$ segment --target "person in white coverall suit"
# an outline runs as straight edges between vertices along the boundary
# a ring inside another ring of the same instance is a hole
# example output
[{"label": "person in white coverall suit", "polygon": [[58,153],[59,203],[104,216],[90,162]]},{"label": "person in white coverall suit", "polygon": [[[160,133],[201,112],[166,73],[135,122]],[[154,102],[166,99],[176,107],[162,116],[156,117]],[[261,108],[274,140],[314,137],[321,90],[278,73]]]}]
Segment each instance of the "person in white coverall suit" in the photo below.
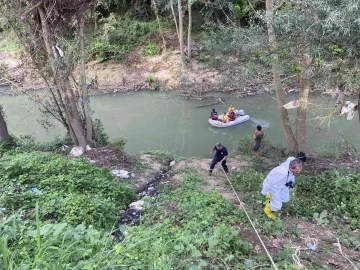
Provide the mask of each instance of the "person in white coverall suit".
[{"label": "person in white coverall suit", "polygon": [[266,215],[271,218],[275,215],[272,213],[281,210],[283,203],[289,202],[290,198],[289,193],[289,189],[295,187],[295,175],[299,174],[303,167],[302,161],[298,159],[293,157],[289,157],[286,161],[273,169],[270,172],[264,180],[262,189],[261,193],[265,198],[265,206],[264,211]]}]

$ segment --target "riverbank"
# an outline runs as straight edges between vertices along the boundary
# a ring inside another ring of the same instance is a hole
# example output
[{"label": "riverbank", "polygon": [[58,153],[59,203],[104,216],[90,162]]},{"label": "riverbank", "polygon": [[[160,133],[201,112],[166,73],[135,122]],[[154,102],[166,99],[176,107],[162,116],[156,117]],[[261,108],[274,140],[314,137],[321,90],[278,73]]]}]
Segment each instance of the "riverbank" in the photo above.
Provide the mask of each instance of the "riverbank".
[{"label": "riverbank", "polygon": [[[258,194],[261,182],[270,169],[277,165],[280,159],[255,159],[245,156],[230,156],[228,164],[231,171],[227,179],[220,166],[216,167],[212,176],[208,176],[209,159],[180,159],[163,152],[155,151],[138,156],[132,156],[117,152],[110,147],[91,149],[85,156],[86,160],[62,157],[49,153],[5,153],[1,160],[7,169],[1,171],[3,184],[17,183],[16,187],[10,185],[0,197],[2,205],[12,202],[3,199],[11,198],[16,207],[22,208],[22,218],[18,214],[6,216],[1,224],[1,237],[8,237],[7,252],[10,264],[17,267],[31,262],[44,269],[58,258],[57,263],[86,267],[92,269],[117,265],[147,269],[150,262],[165,270],[165,266],[190,269],[206,269],[210,267],[246,269],[252,268],[267,269],[271,267],[264,249],[243,211],[244,206],[258,230],[261,238],[280,270],[301,264],[308,269],[352,269],[350,262],[358,265],[360,239],[356,213],[350,204],[342,205],[342,213],[332,210],[335,196],[330,197],[321,191],[327,188],[340,195],[341,191],[333,188],[341,182],[349,181],[349,173],[339,171],[348,167],[349,163],[331,161],[337,165],[325,168],[338,171],[312,175],[311,170],[319,164],[329,164],[328,159],[325,163],[319,158],[312,158],[305,166],[305,172],[297,178],[297,187],[291,192],[291,202],[285,205],[280,218],[268,220],[262,211],[261,198]],[[120,212],[112,218],[114,225],[111,229],[101,220],[110,219],[109,209],[103,208],[113,206],[107,199],[100,204],[94,203],[105,194],[120,196],[117,202],[126,202],[131,208],[121,205]],[[11,256],[20,250],[31,246],[35,256],[39,247],[32,245],[36,238],[40,245],[38,260],[33,263],[31,253],[26,256]],[[82,194],[58,204],[51,203],[51,199],[59,200],[68,193],[73,194],[78,189]],[[126,170],[130,178],[110,176],[109,171]],[[115,184],[122,188],[134,187],[138,194],[135,198],[130,188],[116,195]],[[81,203],[94,186],[96,191],[87,204]],[[360,173],[352,171],[351,179],[355,186]],[[37,194],[28,193],[29,182],[38,189]],[[59,185],[65,192],[50,196]],[[228,180],[232,183],[243,205],[236,198]],[[347,196],[355,200],[357,190],[353,189]],[[58,212],[58,206],[70,207],[68,212]],[[87,249],[87,255],[78,257],[74,254]],[[299,207],[309,202],[311,206],[304,209]],[[309,242],[315,245],[311,250],[308,246]],[[297,261],[293,260],[292,254],[297,254]],[[318,188],[320,193],[313,198]],[[343,253],[347,259],[339,252],[340,246]],[[309,190],[309,183],[315,189]],[[17,242],[15,236],[23,240]],[[34,208],[35,202],[40,206]]]},{"label": "riverbank", "polygon": [[[143,56],[140,49],[127,53],[121,61],[110,60],[105,62],[100,63],[94,60],[87,63],[86,68],[87,80],[90,86],[89,91],[89,95],[96,95],[110,93],[121,93],[131,91],[151,90],[174,91],[183,96],[188,98],[201,97],[212,92],[220,92],[233,93],[238,97],[244,97],[273,92],[271,75],[260,77],[255,74],[245,82],[244,81],[238,82],[234,80],[232,72],[229,66],[210,67],[195,58],[192,59],[185,70],[182,71],[179,51],[170,49],[161,55],[149,56]],[[4,77],[0,82],[2,86],[11,85],[11,89],[7,87],[0,87],[0,94],[16,95],[25,91],[40,90],[46,87],[40,75],[22,60],[17,52],[12,52],[4,51],[0,53],[0,68],[4,73]],[[293,93],[298,91],[298,87],[296,75],[289,77],[282,77],[283,82],[291,81],[292,83],[284,83],[283,86],[284,93]],[[312,93],[323,94],[333,94],[333,90],[329,90],[325,93],[323,89],[317,89],[313,86]],[[73,73],[75,78],[79,75],[76,68]],[[235,61],[234,64],[242,65],[230,57],[228,61]],[[346,95],[351,95],[350,91],[343,94]]]}]

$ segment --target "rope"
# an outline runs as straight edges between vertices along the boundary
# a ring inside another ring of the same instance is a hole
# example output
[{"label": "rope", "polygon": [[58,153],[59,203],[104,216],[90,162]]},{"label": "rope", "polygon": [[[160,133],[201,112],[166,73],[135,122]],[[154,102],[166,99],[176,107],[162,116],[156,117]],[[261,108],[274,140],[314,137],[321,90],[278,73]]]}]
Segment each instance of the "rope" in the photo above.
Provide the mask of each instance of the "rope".
[{"label": "rope", "polygon": [[294,263],[295,264],[301,268],[304,266],[301,262],[300,257],[300,252],[301,248],[298,246],[294,247],[295,249],[294,255],[293,253],[292,256]]},{"label": "rope", "polygon": [[266,247],[257,230],[251,219],[246,210],[244,204],[240,200],[237,193],[231,183],[224,169],[222,168],[227,180],[229,183],[232,189],[242,208],[247,217],[255,232],[265,251],[271,263],[275,270],[278,270],[278,268],[274,262],[271,255],[270,254]]},{"label": "rope", "polygon": [[348,255],[344,254],[342,250],[339,238],[337,238],[338,247],[341,254],[351,265],[355,270],[359,270],[359,268],[355,266],[351,260],[350,260]]},{"label": "rope", "polygon": [[297,246],[291,247],[295,249],[294,254],[292,254],[292,257],[295,265],[299,266],[301,268],[305,266],[301,263],[300,256],[301,250],[307,250],[309,249],[314,250],[310,247],[312,247],[316,248],[317,246],[318,240],[314,238],[307,237],[305,238],[302,237],[300,238],[305,240],[305,245],[309,248],[302,248],[299,246]]}]

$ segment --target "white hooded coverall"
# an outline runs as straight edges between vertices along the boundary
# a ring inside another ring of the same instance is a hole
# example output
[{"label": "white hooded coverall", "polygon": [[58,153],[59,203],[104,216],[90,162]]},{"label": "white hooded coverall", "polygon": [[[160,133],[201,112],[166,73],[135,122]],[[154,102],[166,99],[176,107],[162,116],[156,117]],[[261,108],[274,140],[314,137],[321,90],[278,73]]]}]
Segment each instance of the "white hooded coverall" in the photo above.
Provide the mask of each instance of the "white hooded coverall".
[{"label": "white hooded coverall", "polygon": [[269,192],[271,196],[270,203],[270,209],[273,211],[279,211],[282,207],[282,203],[286,203],[290,200],[289,191],[289,187],[285,186],[286,182],[295,181],[295,177],[293,173],[289,169],[289,165],[291,161],[295,159],[294,157],[289,157],[286,161],[273,169],[270,172],[264,180],[262,189],[261,193],[264,197]]}]

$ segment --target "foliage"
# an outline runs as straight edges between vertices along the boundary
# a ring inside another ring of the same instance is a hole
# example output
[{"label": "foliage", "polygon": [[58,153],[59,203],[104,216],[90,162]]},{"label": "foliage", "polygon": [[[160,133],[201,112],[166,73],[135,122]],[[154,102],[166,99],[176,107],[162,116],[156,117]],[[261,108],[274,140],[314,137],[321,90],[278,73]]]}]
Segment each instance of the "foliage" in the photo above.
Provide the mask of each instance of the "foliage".
[{"label": "foliage", "polygon": [[[237,230],[233,228],[243,216],[242,212],[236,210],[220,195],[216,192],[206,192],[202,190],[201,185],[203,180],[197,176],[194,172],[188,171],[184,175],[178,188],[174,190],[170,190],[159,196],[156,201],[149,205],[144,217],[144,226],[151,226],[154,222],[163,224],[164,228],[163,239],[172,247],[174,255],[177,259],[176,266],[180,269],[199,269],[203,266],[212,267],[216,265],[223,264],[230,267],[236,264],[240,265],[241,259],[244,255],[249,253],[252,246],[239,238]],[[157,211],[153,211],[152,204],[157,205]]]},{"label": "foliage", "polygon": [[[272,145],[270,141],[265,137],[261,142],[261,146],[259,152],[260,155],[266,157],[284,157],[288,154],[286,148],[285,148],[281,145]],[[244,136],[239,139],[236,145],[237,145],[235,154],[247,155],[248,156],[253,156],[252,152],[253,144],[254,146],[254,141],[251,136]]]},{"label": "foliage", "polygon": [[12,137],[12,142],[13,140],[12,146],[16,148],[17,150],[29,152],[36,151],[38,151],[60,153],[63,145],[71,145],[72,143],[70,140],[65,138],[61,139],[57,136],[53,141],[49,142],[37,142],[34,137],[33,137],[29,135],[23,135],[25,136],[16,137]]},{"label": "foliage", "polygon": [[106,132],[101,121],[101,120],[96,118],[94,121],[93,125],[94,131],[94,138],[95,142],[101,145],[108,145],[109,143],[109,138]]},{"label": "foliage", "polygon": [[316,149],[320,156],[335,158],[339,158],[356,157],[357,153],[357,149],[355,145],[351,142],[351,140],[348,135],[343,132],[339,132],[337,135],[332,137],[329,143],[328,143],[322,148]]},{"label": "foliage", "polygon": [[142,54],[145,56],[158,55],[160,52],[160,47],[156,45],[149,43],[151,44],[149,44],[145,46],[144,47],[142,51]]},{"label": "foliage", "polygon": [[318,224],[326,224],[330,221],[334,226],[342,224],[348,224],[353,228],[358,228],[360,225],[360,203],[358,195],[360,191],[360,173],[349,174],[344,172],[334,171],[328,171],[320,175],[312,176],[299,176],[298,178],[297,185],[292,195],[292,199],[285,209],[289,214],[300,217],[314,218]]},{"label": "foliage", "polygon": [[104,61],[110,59],[120,59],[125,53],[135,49],[140,46],[145,45],[143,52],[146,55],[153,55],[159,53],[159,47],[150,41],[155,40],[158,35],[159,27],[156,21],[145,22],[132,19],[128,16],[120,17],[113,12],[109,17],[101,19],[99,28],[95,37],[91,40],[90,47],[90,55],[94,57],[99,61]]},{"label": "foliage", "polygon": [[[6,208],[8,213],[13,209],[25,209],[28,215],[32,216],[35,202],[38,202],[41,209],[40,213],[42,220],[50,219],[75,225],[82,223],[100,228],[112,226],[119,209],[125,207],[133,199],[135,194],[129,184],[120,182],[113,177],[107,169],[100,169],[85,160],[77,159],[74,160],[55,155],[35,153],[9,153],[4,155],[0,160],[1,168],[0,173],[2,193],[0,197],[0,204]],[[37,188],[42,194],[32,193],[29,188]]]},{"label": "foliage", "polygon": [[114,140],[111,144],[118,153],[120,153],[124,151],[126,143],[127,143],[127,140],[126,139],[122,137],[119,137],[115,139]]},{"label": "foliage", "polygon": [[[241,239],[235,226],[241,216],[241,212],[236,210],[223,198],[215,192],[208,193],[200,189],[203,180],[199,178],[192,172],[187,172],[184,177],[179,188],[175,190],[171,190],[159,197],[145,209],[145,214],[142,218],[143,224],[137,227],[120,227],[121,231],[126,234],[125,240],[117,244],[111,244],[107,234],[90,226],[80,225],[74,227],[64,223],[51,223],[38,220],[24,220],[17,214],[8,217],[0,225],[1,238],[0,259],[0,269],[6,269],[10,266],[15,269],[48,269],[55,265],[65,265],[69,269],[110,269],[121,267],[128,269],[217,269],[221,267],[231,268],[244,266],[243,261],[250,253],[251,245]],[[41,208],[35,207],[35,217],[41,216]]]}]

